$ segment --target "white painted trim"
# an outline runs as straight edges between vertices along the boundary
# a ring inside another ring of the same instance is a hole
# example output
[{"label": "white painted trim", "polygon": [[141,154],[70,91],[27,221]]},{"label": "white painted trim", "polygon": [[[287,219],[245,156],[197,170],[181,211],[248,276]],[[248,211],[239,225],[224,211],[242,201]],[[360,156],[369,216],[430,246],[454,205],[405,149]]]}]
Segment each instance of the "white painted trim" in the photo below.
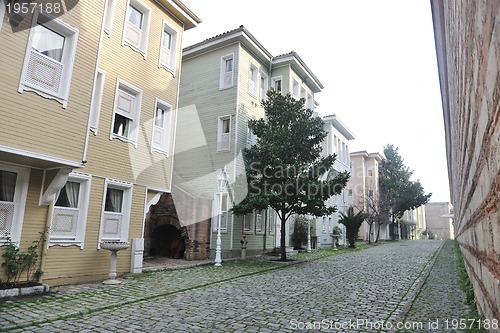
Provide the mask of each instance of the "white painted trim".
[{"label": "white painted trim", "polygon": [[[106,72],[98,67],[94,76],[94,83],[93,87],[90,107],[89,124],[89,130],[93,132],[96,136],[98,133],[98,127],[102,104],[105,82]],[[97,79],[100,77],[100,80]]]},{"label": "white painted trim", "polygon": [[50,19],[43,25],[61,34],[65,37],[65,45],[63,51],[63,58],[60,64],[63,64],[63,68],[61,76],[61,83],[57,93],[52,92],[40,87],[25,82],[25,77],[28,69],[28,65],[32,48],[32,35],[34,30],[30,29],[20,81],[18,88],[18,92],[21,93],[24,91],[32,91],[45,98],[53,99],[61,103],[63,108],[67,107],[72,74],[74,65],[74,61],[77,45],[79,33],[78,29],[72,27],[60,19],[40,13],[37,6],[33,12],[32,27],[36,27],[39,15]]},{"label": "white painted trim", "polygon": [[[140,128],[140,115],[142,106],[142,102],[143,90],[138,88],[131,84],[119,78],[117,78],[115,90],[115,97],[113,107],[113,111],[111,124],[110,135],[110,140],[114,139],[118,139],[125,142],[132,143],[136,149],[137,148],[138,142],[138,136]],[[114,124],[119,91],[121,86],[130,91],[135,95],[136,100],[134,113],[134,117],[132,121],[134,128],[129,129],[129,137],[124,137],[120,136],[113,133]],[[131,130],[134,133],[130,133]]]},{"label": "white painted trim", "polygon": [[[133,50],[141,54],[144,58],[146,60],[147,55],[148,43],[150,32],[151,21],[152,15],[152,9],[141,0],[127,0],[126,11],[125,15],[123,32],[122,39],[122,46],[127,45]],[[143,19],[144,19],[142,32],[141,43],[139,48],[134,45],[127,40],[126,35],[127,33],[128,19],[127,19],[131,2],[137,10],[138,9],[143,15]]]},{"label": "white painted trim", "polygon": [[0,0],[0,31],[1,31],[5,15],[6,9],[6,1],[4,0]]},{"label": "white painted trim", "polygon": [[[104,13],[103,17],[102,30],[107,34],[109,38],[111,37],[114,18],[114,14],[116,5],[116,0],[106,0]],[[106,23],[110,24],[110,28],[106,27]],[[106,21],[109,20],[109,22]]]},{"label": "white painted trim", "polygon": [[119,189],[123,190],[122,214],[123,218],[122,223],[122,228],[120,237],[120,241],[128,241],[131,208],[133,195],[133,183],[107,178],[106,177],[104,184],[104,188],[101,211],[100,225],[97,245],[97,249],[100,249],[100,245],[102,238],[104,217],[106,200],[106,196],[108,187]]},{"label": "white painted trim", "polygon": [[[91,183],[92,176],[89,174],[80,173],[76,172],[71,172],[68,177],[68,181],[72,181],[80,183],[79,205],[78,220],[76,235],[75,240],[68,240],[60,239],[54,240],[50,238],[50,231],[49,233],[48,242],[48,246],[56,246],[54,245],[67,246],[76,245],[80,247],[80,249],[84,249],[85,233],[86,232],[87,218],[89,206]],[[54,209],[55,205],[52,205],[52,209]],[[52,219],[54,215],[52,212]]]},{"label": "white painted trim", "polygon": [[[10,237],[12,242],[19,245],[21,239],[21,235],[23,223],[29,184],[30,172],[30,168],[15,166],[0,162],[0,169],[3,170],[17,173],[16,183],[14,197],[14,210],[12,226],[11,233]],[[4,242],[0,238],[0,246]]]},{"label": "white painted trim", "polygon": [[[173,106],[170,104],[158,98],[155,98],[155,106],[153,114],[152,134],[151,139],[151,153],[155,152],[163,154],[169,157],[170,155],[170,140],[172,132],[172,118]],[[153,141],[154,141],[156,116],[156,110],[158,107],[158,105],[163,106],[169,110],[165,116],[166,117],[164,121],[166,124],[165,131],[164,135],[166,139],[166,144],[163,146],[166,146],[166,150],[158,149],[160,148],[155,148]]]},{"label": "white painted trim", "polygon": [[[180,45],[179,46],[180,36],[179,31],[172,26],[167,20],[163,19],[162,22],[162,28],[161,32],[159,54],[158,67],[166,70],[171,73],[175,78],[175,73]],[[161,57],[163,46],[163,35],[164,29],[168,31],[172,34],[173,40],[172,39],[173,46],[171,52],[171,61],[172,65],[170,68],[162,63],[162,55]],[[167,27],[167,29],[164,28]]]},{"label": "white painted trim", "polygon": [[65,166],[76,168],[80,168],[84,167],[84,163],[72,161],[56,157],[46,155],[34,152],[27,151],[15,148],[0,145],[0,151],[3,152],[14,154],[31,158],[41,160],[58,164]]}]

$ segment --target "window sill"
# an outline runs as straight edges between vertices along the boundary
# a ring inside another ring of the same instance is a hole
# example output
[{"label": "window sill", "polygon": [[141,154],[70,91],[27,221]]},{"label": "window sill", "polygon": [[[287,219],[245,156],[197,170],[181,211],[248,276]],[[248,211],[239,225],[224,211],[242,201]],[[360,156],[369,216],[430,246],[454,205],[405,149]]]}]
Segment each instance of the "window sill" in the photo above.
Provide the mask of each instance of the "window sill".
[{"label": "window sill", "polygon": [[83,241],[69,240],[49,240],[49,244],[48,245],[49,247],[56,246],[61,246],[65,247],[72,246],[77,246],[81,248],[79,249],[83,249],[84,247],[84,243]]},{"label": "window sill", "polygon": [[22,93],[25,91],[30,91],[35,93],[44,98],[54,100],[62,104],[62,107],[65,108],[67,107],[67,102],[68,102],[64,97],[50,93],[44,91],[44,89],[34,86],[27,85],[23,83],[19,86],[18,93]]},{"label": "window sill", "polygon": [[113,133],[111,133],[110,140],[117,139],[124,142],[132,144],[136,149],[137,147],[137,142],[129,138],[120,136]]},{"label": "window sill", "polygon": [[172,78],[173,76],[175,79],[175,68],[172,68],[162,64],[160,64],[159,68],[161,68],[168,72],[172,74]]},{"label": "window sill", "polygon": [[132,43],[126,40],[124,40],[123,43],[124,46],[128,46],[129,47],[134,51],[141,54],[143,57],[145,61],[146,59],[146,51],[139,48]]}]

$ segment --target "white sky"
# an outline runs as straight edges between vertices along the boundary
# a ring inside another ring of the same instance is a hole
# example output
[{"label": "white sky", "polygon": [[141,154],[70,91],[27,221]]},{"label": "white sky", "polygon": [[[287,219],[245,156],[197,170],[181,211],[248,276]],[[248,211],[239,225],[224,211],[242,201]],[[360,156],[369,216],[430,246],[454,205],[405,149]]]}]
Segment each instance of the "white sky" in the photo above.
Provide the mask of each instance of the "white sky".
[{"label": "white sky", "polygon": [[184,32],[183,48],[243,25],[274,57],[295,50],[325,87],[315,98],[320,105],[317,110],[323,115],[336,114],[357,138],[350,142],[350,152],[364,150],[383,153],[383,148],[390,143],[398,147],[406,165],[414,172],[414,179],[420,179],[426,193],[433,192],[430,202],[449,201],[448,177],[447,172],[443,120],[430,4],[430,0],[360,0],[356,1],[338,0],[254,0],[246,2],[231,0],[182,0],[203,22],[197,27]]}]

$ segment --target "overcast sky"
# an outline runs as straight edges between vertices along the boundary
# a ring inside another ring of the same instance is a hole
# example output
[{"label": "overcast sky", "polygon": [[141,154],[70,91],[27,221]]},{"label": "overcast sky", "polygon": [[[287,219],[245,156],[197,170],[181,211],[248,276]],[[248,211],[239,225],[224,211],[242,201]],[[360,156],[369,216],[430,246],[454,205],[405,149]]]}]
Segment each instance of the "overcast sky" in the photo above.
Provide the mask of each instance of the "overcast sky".
[{"label": "overcast sky", "polygon": [[302,1],[296,0],[253,0],[248,2],[229,0],[182,0],[203,22],[197,27],[184,32],[183,48],[243,25],[274,57],[295,50],[325,87],[315,98],[319,105],[318,111],[323,115],[336,114],[357,138],[350,142],[350,152],[364,150],[383,153],[383,148],[390,143],[398,147],[406,165],[414,172],[414,180],[420,179],[426,193],[433,192],[430,202],[449,201],[448,177],[447,172],[443,121],[430,4],[429,0],[361,0],[355,1],[335,0],[331,1],[317,0]]}]

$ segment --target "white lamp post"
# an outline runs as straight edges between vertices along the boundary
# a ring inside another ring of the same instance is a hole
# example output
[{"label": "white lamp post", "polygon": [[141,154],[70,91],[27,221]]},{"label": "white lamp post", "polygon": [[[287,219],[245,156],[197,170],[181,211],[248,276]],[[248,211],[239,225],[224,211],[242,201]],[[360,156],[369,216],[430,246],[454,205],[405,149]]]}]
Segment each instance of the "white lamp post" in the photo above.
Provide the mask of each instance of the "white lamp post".
[{"label": "white lamp post", "polygon": [[227,177],[226,168],[224,167],[218,176],[218,180],[219,200],[219,211],[218,218],[217,235],[216,250],[216,254],[215,258],[214,265],[218,267],[221,266],[222,259],[221,258],[221,228],[222,210],[222,206],[223,194],[226,188],[228,182]]}]

